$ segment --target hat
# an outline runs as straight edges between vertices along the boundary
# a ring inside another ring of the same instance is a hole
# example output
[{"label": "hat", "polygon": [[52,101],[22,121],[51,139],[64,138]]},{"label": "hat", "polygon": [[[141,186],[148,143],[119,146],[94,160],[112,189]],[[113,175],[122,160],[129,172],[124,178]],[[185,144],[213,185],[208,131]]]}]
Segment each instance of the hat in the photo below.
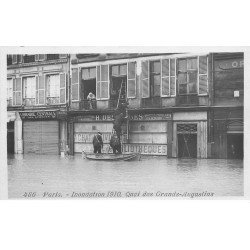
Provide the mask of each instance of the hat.
[{"label": "hat", "polygon": [[98,134],[102,135],[103,134],[99,131],[98,130]]}]

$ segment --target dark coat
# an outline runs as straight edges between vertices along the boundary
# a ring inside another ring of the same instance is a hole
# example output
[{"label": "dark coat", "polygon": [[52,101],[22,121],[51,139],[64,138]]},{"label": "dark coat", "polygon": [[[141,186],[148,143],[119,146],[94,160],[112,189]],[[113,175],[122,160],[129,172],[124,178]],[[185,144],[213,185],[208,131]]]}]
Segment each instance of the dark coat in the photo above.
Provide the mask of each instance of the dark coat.
[{"label": "dark coat", "polygon": [[103,147],[103,143],[102,136],[98,134],[94,136],[93,141],[93,146],[99,146]]},{"label": "dark coat", "polygon": [[111,136],[110,145],[112,148],[118,146],[122,145],[121,144],[119,137],[116,135],[114,134]]}]

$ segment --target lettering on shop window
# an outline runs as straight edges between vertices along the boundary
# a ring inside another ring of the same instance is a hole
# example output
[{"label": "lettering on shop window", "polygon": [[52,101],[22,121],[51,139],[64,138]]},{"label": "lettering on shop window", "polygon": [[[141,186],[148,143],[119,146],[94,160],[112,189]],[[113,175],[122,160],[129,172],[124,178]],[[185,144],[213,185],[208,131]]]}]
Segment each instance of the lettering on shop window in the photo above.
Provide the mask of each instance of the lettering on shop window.
[{"label": "lettering on shop window", "polygon": [[[129,116],[129,119],[133,121],[142,120],[167,120],[171,119],[171,114],[134,114]],[[78,117],[77,116],[76,121],[85,121],[89,120],[96,121],[112,121],[114,120],[114,116],[110,114],[111,115],[100,115],[90,116]]]},{"label": "lettering on shop window", "polygon": [[55,111],[41,111],[39,112],[20,112],[20,116],[22,120],[29,120],[46,119],[57,119],[57,112]]},{"label": "lettering on shop window", "polygon": [[123,153],[138,153],[152,155],[167,155],[167,145],[145,144],[123,144]]}]

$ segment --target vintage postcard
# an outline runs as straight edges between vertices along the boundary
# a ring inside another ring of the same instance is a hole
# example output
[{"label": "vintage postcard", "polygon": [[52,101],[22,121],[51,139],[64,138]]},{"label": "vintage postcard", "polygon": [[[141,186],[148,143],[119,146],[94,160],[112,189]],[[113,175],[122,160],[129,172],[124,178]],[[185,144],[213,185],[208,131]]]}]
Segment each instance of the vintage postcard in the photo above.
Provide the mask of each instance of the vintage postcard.
[{"label": "vintage postcard", "polygon": [[177,48],[146,49],[124,48],[118,52],[110,48],[105,50],[101,48],[89,49],[80,48],[78,53],[66,49],[10,48],[1,50],[2,67],[1,90],[3,94],[1,120],[6,151],[7,199],[139,199],[204,199],[245,198],[244,179],[244,73],[246,53],[244,48]]}]

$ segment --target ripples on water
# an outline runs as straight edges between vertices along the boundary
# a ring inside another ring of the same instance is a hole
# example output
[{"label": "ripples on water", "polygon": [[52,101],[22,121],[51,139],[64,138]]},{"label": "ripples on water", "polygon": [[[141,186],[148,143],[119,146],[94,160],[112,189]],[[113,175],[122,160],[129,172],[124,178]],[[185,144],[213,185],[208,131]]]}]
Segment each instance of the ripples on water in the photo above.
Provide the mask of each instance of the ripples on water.
[{"label": "ripples on water", "polygon": [[103,162],[91,161],[84,159],[79,155],[66,159],[59,156],[37,155],[30,155],[13,155],[8,157],[9,187],[9,198],[22,198],[23,192],[36,192],[40,194],[44,192],[59,192],[63,193],[82,192],[105,192],[109,191],[130,192],[146,191],[153,192],[161,191],[162,192],[213,192],[217,196],[238,196],[243,195],[243,160],[205,159],[168,159],[164,157],[142,157],[141,161],[122,162]]}]

